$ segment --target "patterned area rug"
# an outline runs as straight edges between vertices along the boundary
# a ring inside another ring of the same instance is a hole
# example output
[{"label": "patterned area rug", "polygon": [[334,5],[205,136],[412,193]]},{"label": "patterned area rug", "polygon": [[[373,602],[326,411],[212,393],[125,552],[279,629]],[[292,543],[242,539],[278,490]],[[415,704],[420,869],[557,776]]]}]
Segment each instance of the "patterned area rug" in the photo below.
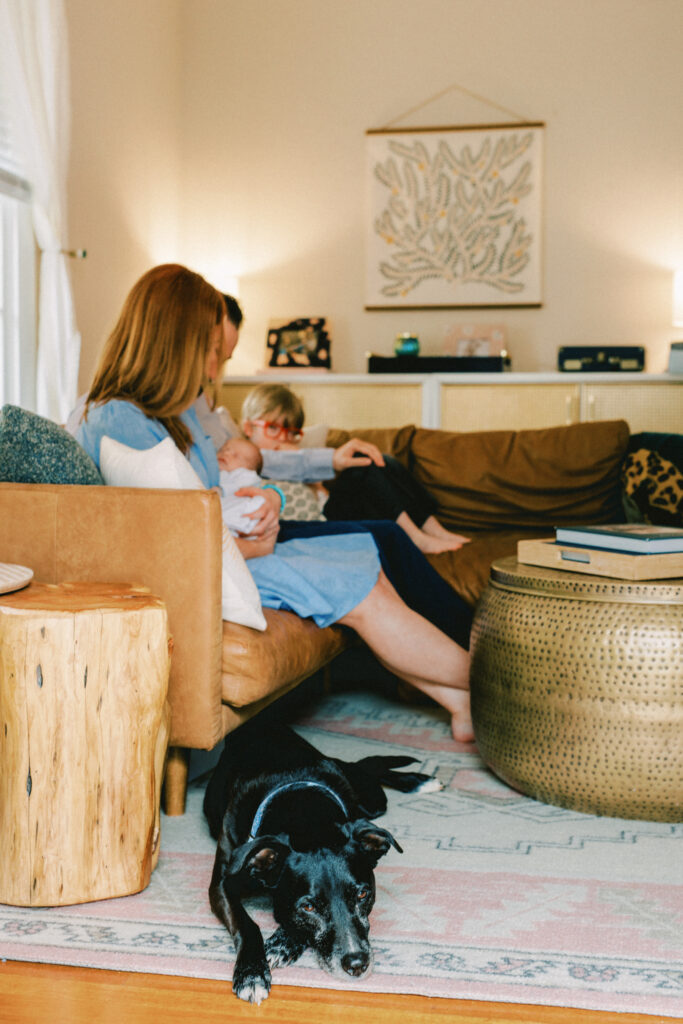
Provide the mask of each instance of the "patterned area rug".
[{"label": "patterned area rug", "polygon": [[[445,790],[421,796],[389,795],[389,811],[380,821],[395,834],[405,853],[390,851],[377,867],[377,900],[370,920],[375,963],[371,974],[360,980],[332,978],[320,969],[309,952],[295,965],[274,972],[274,983],[540,1004],[683,1017],[683,826],[602,818],[567,811],[533,801],[508,788],[486,770],[473,747],[453,745],[444,716],[437,709],[407,707],[377,696],[353,693],[323,698],[296,722],[301,733],[323,751],[349,760],[375,753],[412,752],[424,771],[438,775]],[[184,818],[162,818],[162,853],[148,889],[134,896],[67,908],[23,909],[0,905],[0,956],[13,959],[223,979],[232,976],[232,942],[210,912],[207,895],[214,850],[201,813],[202,785],[193,784]],[[275,926],[266,904],[255,901],[249,907],[266,934]]]}]

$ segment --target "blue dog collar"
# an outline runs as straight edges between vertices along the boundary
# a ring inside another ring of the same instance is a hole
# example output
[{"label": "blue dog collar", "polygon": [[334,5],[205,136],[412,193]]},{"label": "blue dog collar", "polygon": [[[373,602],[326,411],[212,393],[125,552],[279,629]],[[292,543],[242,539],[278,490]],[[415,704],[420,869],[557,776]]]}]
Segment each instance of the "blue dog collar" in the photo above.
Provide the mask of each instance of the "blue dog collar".
[{"label": "blue dog collar", "polygon": [[349,819],[349,814],[346,806],[340,796],[333,790],[323,783],[306,780],[300,780],[282,784],[276,787],[267,794],[258,807],[252,825],[249,838],[253,839],[258,835],[264,815],[274,798],[284,792],[308,789],[315,789],[323,792],[337,803],[345,817]]}]

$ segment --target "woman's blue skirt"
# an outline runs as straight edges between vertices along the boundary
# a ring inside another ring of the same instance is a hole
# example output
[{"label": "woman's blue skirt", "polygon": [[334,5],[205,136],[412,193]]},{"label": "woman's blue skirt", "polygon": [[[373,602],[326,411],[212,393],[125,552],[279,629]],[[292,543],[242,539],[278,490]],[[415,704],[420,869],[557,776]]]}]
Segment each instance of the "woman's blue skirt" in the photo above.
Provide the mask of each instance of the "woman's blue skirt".
[{"label": "woman's blue skirt", "polygon": [[376,545],[371,535],[365,532],[295,539],[276,544],[273,554],[246,560],[256,584],[264,607],[294,611],[301,617],[312,617],[318,626],[324,627],[338,621],[354,608],[370,593],[377,581],[380,569],[380,562]]}]

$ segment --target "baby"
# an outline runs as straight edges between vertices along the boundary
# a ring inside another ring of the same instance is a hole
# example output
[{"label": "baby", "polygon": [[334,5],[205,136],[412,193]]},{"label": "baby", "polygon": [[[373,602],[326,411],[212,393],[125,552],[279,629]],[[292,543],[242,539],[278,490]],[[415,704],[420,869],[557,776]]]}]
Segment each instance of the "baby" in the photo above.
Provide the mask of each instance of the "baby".
[{"label": "baby", "polygon": [[260,496],[237,496],[234,492],[244,487],[262,487],[263,483],[259,475],[264,463],[259,448],[249,440],[240,438],[231,438],[224,443],[217,453],[220,470],[220,484],[223,521],[233,535],[249,535],[254,527],[256,521],[248,515],[259,508],[265,499]]}]

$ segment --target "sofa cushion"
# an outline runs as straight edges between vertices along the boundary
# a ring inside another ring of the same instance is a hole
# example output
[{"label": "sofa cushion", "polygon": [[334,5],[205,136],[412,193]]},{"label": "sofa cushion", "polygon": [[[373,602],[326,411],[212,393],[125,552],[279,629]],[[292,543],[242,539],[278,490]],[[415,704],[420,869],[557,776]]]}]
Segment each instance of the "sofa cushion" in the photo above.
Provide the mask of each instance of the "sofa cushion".
[{"label": "sofa cushion", "polygon": [[44,484],[103,485],[103,479],[92,459],[78,443],[64,428],[48,419],[14,405],[6,404],[0,411],[0,481],[7,482]]},{"label": "sofa cushion", "polygon": [[288,611],[264,608],[267,630],[262,633],[231,623],[224,623],[222,653],[222,687],[223,701],[233,707],[240,708],[291,688],[314,672],[356,639],[355,634],[341,626],[333,625],[321,629],[309,618],[304,619]]},{"label": "sofa cushion", "polygon": [[412,441],[417,429],[414,425],[408,425],[397,428],[368,428],[352,431],[332,428],[328,431],[326,441],[327,446],[336,448],[352,438],[358,438],[373,442],[384,454],[391,454],[404,464],[408,465],[410,458],[410,449]]},{"label": "sofa cushion", "polygon": [[536,430],[453,433],[437,430],[417,429],[412,440],[409,467],[415,476],[436,498],[439,504],[438,517],[450,529],[480,530],[532,528],[551,529],[557,525],[624,521],[620,497],[619,472],[628,443],[629,429],[626,421],[603,421]]},{"label": "sofa cushion", "polygon": [[629,427],[623,420],[575,424],[537,430],[474,432],[453,432],[408,426],[391,430],[329,431],[327,444],[335,447],[354,436],[369,440],[400,460],[439,502],[437,516],[446,526],[458,532],[504,529],[552,528],[556,525],[623,521],[619,479],[620,466],[628,445]]},{"label": "sofa cushion", "polygon": [[625,514],[628,521],[649,523],[658,525],[683,526],[683,435],[649,432],[641,432],[630,437],[627,454],[621,469],[622,496]]},{"label": "sofa cushion", "polygon": [[516,555],[518,541],[522,539],[550,537],[554,534],[552,529],[539,528],[530,530],[497,530],[472,533],[470,542],[455,551],[425,555],[429,562],[469,606],[475,606],[489,580],[491,563],[500,558]]}]

